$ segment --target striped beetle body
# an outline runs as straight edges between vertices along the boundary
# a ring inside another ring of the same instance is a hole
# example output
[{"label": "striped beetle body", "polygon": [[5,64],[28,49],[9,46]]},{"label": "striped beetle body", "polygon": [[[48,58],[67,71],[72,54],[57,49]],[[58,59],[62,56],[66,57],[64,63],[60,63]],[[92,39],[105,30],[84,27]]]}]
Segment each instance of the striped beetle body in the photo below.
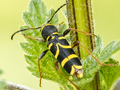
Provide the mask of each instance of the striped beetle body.
[{"label": "striped beetle body", "polygon": [[41,27],[32,28],[28,28],[19,30],[13,33],[11,37],[11,40],[13,40],[13,38],[16,33],[32,29],[32,30],[36,30],[41,28],[40,32],[41,32],[43,39],[39,38],[36,39],[36,38],[28,36],[24,34],[21,35],[23,35],[27,38],[28,38],[42,42],[46,41],[47,43],[47,45],[48,49],[42,52],[39,57],[38,60],[38,64],[40,76],[40,87],[41,85],[42,74],[40,66],[40,61],[48,51],[52,51],[51,52],[55,57],[57,60],[55,64],[55,66],[56,70],[60,72],[67,80],[79,90],[80,90],[78,86],[77,86],[67,77],[59,70],[58,63],[59,62],[64,69],[71,75],[75,76],[79,78],[82,78],[83,76],[83,70],[82,65],[79,58],[78,57],[75,53],[72,48],[75,46],[80,44],[97,62],[101,65],[111,66],[116,64],[103,64],[88,50],[78,41],[75,42],[72,47],[71,47],[67,41],[64,36],[68,34],[71,30],[78,32],[80,32],[86,35],[90,35],[97,36],[91,33],[87,33],[73,28],[68,28],[70,29],[65,30],[63,34],[59,34],[57,29],[54,25],[50,24],[50,22],[54,16],[62,7],[66,5],[67,4],[64,4],[58,8],[54,13],[51,18],[46,22],[48,23],[42,26],[43,27],[39,26]]},{"label": "striped beetle body", "polygon": [[115,64],[104,64],[99,61],[91,52],[84,47],[84,45],[83,45],[78,41],[75,42],[72,47],[71,47],[67,41],[64,36],[68,34],[71,30],[78,32],[80,32],[86,35],[90,35],[97,36],[91,33],[87,33],[73,28],[68,28],[70,29],[65,30],[63,34],[59,34],[57,29],[54,25],[50,24],[50,22],[54,16],[62,7],[66,5],[67,4],[64,4],[58,8],[54,13],[51,18],[46,22],[48,23],[42,26],[43,27],[39,26],[41,27],[32,28],[28,28],[19,30],[12,34],[11,39],[12,40],[14,35],[19,32],[20,32],[32,29],[34,30],[39,29],[41,28],[40,32],[41,32],[43,39],[39,38],[36,39],[36,38],[28,36],[24,34],[21,34],[28,38],[42,42],[46,41],[47,43],[47,45],[48,49],[42,52],[38,59],[38,64],[40,76],[40,87],[41,85],[42,74],[40,66],[40,61],[48,51],[52,51],[51,52],[55,57],[58,60],[55,63],[55,67],[57,71],[61,73],[67,80],[79,90],[80,90],[78,86],[77,86],[67,77],[59,70],[58,63],[59,62],[64,69],[71,75],[75,76],[79,78],[82,78],[83,76],[83,70],[82,65],[79,58],[78,57],[75,53],[72,48],[77,45],[81,45],[97,62],[101,65],[109,66],[113,66],[116,65],[117,61]]},{"label": "striped beetle body", "polygon": [[[78,87],[67,77],[59,70],[58,61],[62,66],[70,75],[74,75],[79,78],[82,78],[83,76],[83,72],[82,65],[79,59],[71,47],[68,43],[64,36],[67,35],[71,29],[68,29],[64,31],[63,35],[59,34],[57,29],[54,25],[50,24],[50,22],[54,16],[62,7],[66,5],[67,4],[64,4],[58,8],[54,13],[51,18],[46,22],[48,23],[42,26],[43,27],[39,26],[41,27],[32,28],[28,28],[19,30],[13,33],[11,37],[11,40],[13,40],[13,38],[16,33],[32,29],[32,30],[36,30],[41,28],[41,30],[40,31],[43,38],[44,39],[40,38],[36,38],[28,36],[24,34],[21,35],[23,35],[27,38],[35,40],[42,42],[47,42],[47,45],[48,49],[42,52],[39,57],[38,60],[38,64],[40,76],[40,86],[41,88],[42,72],[40,66],[40,61],[45,55],[48,51],[52,51],[51,52],[55,57],[58,60],[55,63],[55,67],[57,71],[63,75],[67,80],[79,90],[79,87]],[[78,31],[79,33],[79,30],[73,29],[75,31]],[[75,44],[74,46],[76,46]]]},{"label": "striped beetle body", "polygon": [[71,75],[77,76],[78,78],[82,78],[83,76],[83,72],[82,65],[78,57],[73,50],[63,35],[58,33],[58,31],[56,27],[50,24],[48,24],[44,25],[41,29],[41,32],[43,37],[46,42],[47,40],[47,46],[49,50],[50,50],[57,60],[67,72]]}]

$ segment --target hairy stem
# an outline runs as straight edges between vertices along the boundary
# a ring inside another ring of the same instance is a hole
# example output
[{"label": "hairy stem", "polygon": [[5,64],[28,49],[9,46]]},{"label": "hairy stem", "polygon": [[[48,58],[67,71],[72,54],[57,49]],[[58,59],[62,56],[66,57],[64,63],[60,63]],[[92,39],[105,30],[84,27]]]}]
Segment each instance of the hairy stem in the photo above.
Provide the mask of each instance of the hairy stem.
[{"label": "hairy stem", "polygon": [[29,89],[31,88],[18,84],[17,84],[10,82],[6,82],[6,86],[5,86],[4,90],[35,90],[33,89]]},{"label": "hairy stem", "polygon": [[[68,18],[69,28],[73,28],[89,33],[94,33],[93,17],[92,13],[91,0],[66,0],[67,6],[67,12]],[[70,32],[71,44],[72,44],[76,41],[78,41],[82,43],[91,53],[95,47],[94,40],[94,36],[87,36],[81,33],[76,32],[72,31]],[[89,90],[99,90],[99,75],[98,72],[95,76],[94,80],[86,85],[87,87],[84,89]],[[86,58],[89,54],[79,45],[79,46],[74,48],[74,49],[76,53],[80,58],[81,59],[82,59]]]}]

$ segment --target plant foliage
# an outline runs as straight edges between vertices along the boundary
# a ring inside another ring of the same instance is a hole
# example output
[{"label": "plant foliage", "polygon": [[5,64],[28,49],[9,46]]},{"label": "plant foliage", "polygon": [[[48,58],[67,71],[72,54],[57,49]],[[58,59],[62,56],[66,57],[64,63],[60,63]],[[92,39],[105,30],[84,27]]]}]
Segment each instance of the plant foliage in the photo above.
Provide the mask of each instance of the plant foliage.
[{"label": "plant foliage", "polygon": [[[101,83],[101,86],[103,90],[108,90],[110,89],[112,84],[117,80],[120,75],[120,67],[119,65],[113,66],[101,66],[90,56],[88,56],[88,57],[81,61],[84,68],[84,77],[80,79],[74,78],[73,78],[59,65],[60,70],[68,77],[78,86],[79,86],[81,90],[84,89],[86,84],[93,80],[95,73],[99,70],[101,78],[100,78],[102,83],[104,80],[104,84]],[[54,9],[50,9],[48,12],[46,9],[46,7],[43,1],[39,0],[31,0],[29,4],[29,9],[30,10],[23,12],[23,17],[24,21],[26,24],[25,26],[21,26],[21,29],[26,28],[36,27],[41,26],[47,22],[53,14],[55,11]],[[45,42],[40,42],[26,38],[27,42],[24,42],[20,43],[21,48],[25,51],[25,59],[29,66],[27,66],[27,69],[35,76],[39,78],[38,62],[38,58],[41,53],[48,48]],[[44,79],[50,80],[56,82],[60,85],[60,89],[63,90],[63,89],[65,90],[70,89],[68,90],[73,90],[73,88],[75,87],[71,86],[70,82],[63,77],[58,71],[56,71],[54,63],[56,62],[56,61],[55,57],[50,53],[52,52],[47,52],[47,53],[42,59],[40,62],[42,74]],[[94,51],[93,50],[93,55],[97,58],[103,63],[107,62],[110,63],[115,63],[116,61],[112,59],[111,60],[111,56],[117,52],[119,49],[120,51],[120,42],[113,41],[105,47],[103,45],[100,37],[98,36],[96,39],[96,47]],[[41,33],[40,35],[40,30],[31,30],[27,31],[21,32],[29,36],[37,38],[42,38]],[[56,26],[58,25],[58,18],[57,14],[56,14],[50,23],[51,23]],[[62,33],[65,29],[66,31],[66,24],[62,24],[60,31]]]},{"label": "plant foliage", "polygon": [[[0,90],[4,90],[3,89],[6,85],[5,81],[1,79],[0,80]],[[3,72],[0,68],[0,75],[4,73]]]}]

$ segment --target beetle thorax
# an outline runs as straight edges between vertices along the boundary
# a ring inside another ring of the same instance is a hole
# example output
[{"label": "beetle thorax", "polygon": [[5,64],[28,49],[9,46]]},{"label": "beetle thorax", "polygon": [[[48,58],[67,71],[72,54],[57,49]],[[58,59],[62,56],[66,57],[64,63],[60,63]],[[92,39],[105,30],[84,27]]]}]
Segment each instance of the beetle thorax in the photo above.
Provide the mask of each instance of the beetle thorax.
[{"label": "beetle thorax", "polygon": [[57,29],[54,25],[50,24],[45,24],[41,29],[41,33],[44,40],[46,40],[48,36],[50,36],[54,33],[59,31]]}]

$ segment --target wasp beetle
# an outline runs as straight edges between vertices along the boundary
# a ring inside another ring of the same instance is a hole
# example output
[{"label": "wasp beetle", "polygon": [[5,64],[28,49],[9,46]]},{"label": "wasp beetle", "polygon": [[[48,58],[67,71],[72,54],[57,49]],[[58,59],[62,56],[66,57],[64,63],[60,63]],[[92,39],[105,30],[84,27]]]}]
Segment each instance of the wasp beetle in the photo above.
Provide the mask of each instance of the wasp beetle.
[{"label": "wasp beetle", "polygon": [[65,30],[63,34],[59,34],[58,31],[58,30],[54,25],[50,24],[50,22],[54,16],[62,7],[66,5],[67,4],[64,4],[58,8],[54,13],[51,18],[50,18],[46,24],[41,27],[33,28],[28,28],[17,31],[11,36],[11,40],[12,40],[14,35],[19,32],[26,31],[24,30],[36,29],[40,29],[40,33],[42,34],[43,39],[38,39],[28,36],[24,34],[23,35],[28,38],[44,42],[47,42],[47,45],[48,49],[42,52],[38,59],[38,64],[40,76],[40,87],[41,85],[42,73],[40,67],[40,61],[48,51],[52,51],[51,52],[55,57],[57,60],[55,64],[55,66],[56,70],[57,70],[68,80],[79,90],[79,88],[67,77],[59,70],[58,65],[58,61],[64,69],[71,75],[75,76],[79,78],[82,78],[83,76],[83,68],[79,58],[75,53],[73,49],[72,48],[79,44],[96,60],[100,65],[104,65],[111,66],[111,64],[102,64],[97,58],[92,55],[92,53],[85,48],[79,41],[77,41],[71,46],[70,46],[65,37],[65,35],[66,35],[72,30],[74,31],[83,33],[87,35],[92,35],[96,36],[94,34],[83,32],[79,30],[71,28],[70,28],[66,30]]}]

